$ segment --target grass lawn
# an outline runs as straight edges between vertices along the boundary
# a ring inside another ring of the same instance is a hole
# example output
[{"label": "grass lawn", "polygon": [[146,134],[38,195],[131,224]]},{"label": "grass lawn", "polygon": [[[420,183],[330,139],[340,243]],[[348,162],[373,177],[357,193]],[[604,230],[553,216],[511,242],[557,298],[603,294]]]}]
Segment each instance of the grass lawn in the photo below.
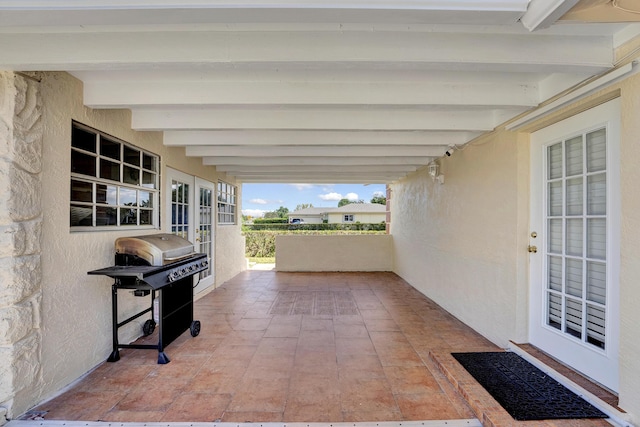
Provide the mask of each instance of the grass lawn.
[{"label": "grass lawn", "polygon": [[250,263],[263,264],[275,264],[275,257],[250,257],[248,258]]}]

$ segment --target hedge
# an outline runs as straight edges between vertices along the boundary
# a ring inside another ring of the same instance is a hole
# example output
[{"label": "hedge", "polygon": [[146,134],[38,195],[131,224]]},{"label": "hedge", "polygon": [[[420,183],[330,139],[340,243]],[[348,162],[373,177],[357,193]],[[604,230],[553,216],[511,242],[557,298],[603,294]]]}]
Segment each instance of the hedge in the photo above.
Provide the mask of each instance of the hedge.
[{"label": "hedge", "polygon": [[254,224],[287,224],[288,222],[288,218],[257,218],[254,220]]},{"label": "hedge", "polygon": [[261,231],[249,230],[245,230],[244,234],[246,241],[246,257],[275,257],[275,243],[277,235],[290,235],[294,234],[303,235],[322,235],[377,234],[384,234],[384,231],[350,231],[346,230],[336,231],[283,231],[265,230]]},{"label": "hedge", "polygon": [[243,225],[243,230],[246,231],[308,231],[385,231],[386,225],[384,222],[371,224],[369,223],[356,223],[347,224],[337,223],[309,224],[258,224],[256,223]]}]

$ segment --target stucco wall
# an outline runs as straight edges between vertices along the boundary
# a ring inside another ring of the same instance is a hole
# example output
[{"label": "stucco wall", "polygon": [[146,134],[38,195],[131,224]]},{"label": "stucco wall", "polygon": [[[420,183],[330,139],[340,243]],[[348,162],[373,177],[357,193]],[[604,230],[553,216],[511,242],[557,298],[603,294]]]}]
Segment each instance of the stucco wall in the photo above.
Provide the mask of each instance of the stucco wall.
[{"label": "stucco wall", "polygon": [[621,83],[621,167],[621,250],[620,295],[621,326],[620,343],[620,406],[632,415],[635,425],[640,425],[640,356],[640,267],[640,192],[637,187],[640,182],[640,103],[640,74]]},{"label": "stucco wall", "polygon": [[[395,271],[409,282],[453,314],[499,345],[505,346],[508,340],[527,341],[528,245],[529,155],[528,133],[515,134],[500,131],[491,137],[454,154],[451,158],[441,159],[445,184],[433,183],[425,171],[421,171],[392,186],[392,232],[394,237]],[[636,75],[541,119],[526,131],[532,131],[557,122],[620,95],[621,104],[621,210],[620,314],[620,377],[619,404],[634,425],[640,425],[640,301],[640,193],[637,189],[640,177],[640,76]]]},{"label": "stucco wall", "polygon": [[[42,203],[44,207],[42,239],[42,263],[43,279],[42,322],[43,326],[42,367],[45,386],[35,398],[33,403],[48,397],[106,359],[111,349],[110,278],[87,276],[87,271],[113,264],[113,241],[120,236],[159,232],[158,230],[142,231],[125,230],[121,231],[71,232],[69,225],[69,194],[71,121],[76,120],[161,156],[161,207],[167,192],[163,180],[167,166],[215,182],[217,178],[214,168],[203,166],[199,158],[185,158],[183,149],[165,147],[162,143],[162,134],[155,132],[137,132],[130,129],[130,112],[125,110],[93,110],[82,106],[82,83],[66,73],[42,73],[40,86],[43,105],[44,140],[43,159],[44,157]],[[121,319],[148,304],[148,298],[137,298],[120,291]],[[121,341],[126,342],[139,335],[144,316],[121,330]],[[238,230],[236,233],[219,233],[217,246],[223,246],[226,238],[231,246],[236,247],[242,239]],[[222,276],[232,275],[232,270],[241,271],[239,262],[231,263]],[[166,217],[161,217],[162,228],[166,227]]]},{"label": "stucco wall", "polygon": [[[247,260],[245,257],[245,238],[241,234],[241,227],[239,223],[238,225],[225,225],[216,227],[215,264],[216,273],[215,282],[215,286],[217,287],[247,268]],[[241,193],[238,193],[238,200],[241,200]]]},{"label": "stucco wall", "polygon": [[515,133],[503,132],[492,139],[456,152],[452,157],[441,159],[441,172],[445,177],[445,184],[435,183],[423,169],[392,185],[391,210],[393,214],[391,229],[394,244],[395,272],[451,313],[500,346],[506,347],[510,339],[526,338],[527,313],[526,308],[527,283],[526,278],[526,238],[528,231],[528,193],[519,193],[523,178],[528,181],[528,144]]},{"label": "stucco wall", "polygon": [[392,236],[386,235],[278,235],[276,239],[276,271],[392,271],[393,267]]}]

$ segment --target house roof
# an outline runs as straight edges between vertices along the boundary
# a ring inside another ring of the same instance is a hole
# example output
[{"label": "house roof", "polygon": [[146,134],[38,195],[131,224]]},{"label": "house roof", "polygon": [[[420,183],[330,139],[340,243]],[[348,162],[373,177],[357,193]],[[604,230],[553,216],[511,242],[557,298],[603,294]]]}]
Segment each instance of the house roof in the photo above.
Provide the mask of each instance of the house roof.
[{"label": "house roof", "polygon": [[330,213],[386,213],[386,206],[381,204],[373,203],[351,203],[335,209]]},{"label": "house roof", "polygon": [[[83,82],[85,106],[96,109],[130,109],[134,131],[164,131],[164,145],[184,147],[188,156],[194,156],[241,182],[284,183],[392,183],[466,143],[570,89],[586,97],[589,79],[615,69],[615,49],[638,34],[638,23],[554,25],[577,0],[382,0],[374,2],[355,0],[330,1],[310,0],[197,0],[84,0],[0,0],[0,69],[28,72],[66,70]],[[600,9],[589,16],[595,20],[605,15]],[[616,6],[609,1],[598,6],[610,10]],[[577,5],[589,6],[594,0],[581,0]]]},{"label": "house roof", "polygon": [[289,212],[288,215],[289,217],[310,216],[319,216],[335,208],[329,207],[321,207],[317,208],[309,208],[293,211],[295,212]]}]

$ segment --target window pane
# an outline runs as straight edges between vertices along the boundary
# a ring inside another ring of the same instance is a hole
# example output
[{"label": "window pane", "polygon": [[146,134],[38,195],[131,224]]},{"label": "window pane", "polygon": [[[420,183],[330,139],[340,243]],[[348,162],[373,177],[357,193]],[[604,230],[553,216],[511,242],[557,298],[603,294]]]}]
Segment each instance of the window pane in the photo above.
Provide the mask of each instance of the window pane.
[{"label": "window pane", "polygon": [[100,141],[100,155],[111,158],[116,160],[120,160],[121,155],[120,150],[121,144],[115,141],[102,137]]},{"label": "window pane", "polygon": [[143,153],[143,168],[149,170],[156,171],[156,161],[154,157]]},{"label": "window pane", "polygon": [[549,256],[548,259],[549,266],[548,267],[548,288],[558,291],[562,291],[562,258],[553,256]]},{"label": "window pane", "polygon": [[96,226],[102,226],[117,225],[117,208],[104,206],[96,206]]},{"label": "window pane", "polygon": [[548,233],[549,235],[548,252],[552,253],[561,254],[563,245],[563,228],[561,219],[550,219],[549,222],[549,226]]},{"label": "window pane", "polygon": [[155,189],[156,187],[155,181],[156,177],[156,174],[153,174],[149,172],[144,172],[143,170],[142,177],[142,186],[146,188]]},{"label": "window pane", "polygon": [[582,297],[582,260],[576,259],[566,258],[566,293],[578,297]]},{"label": "window pane", "polygon": [[112,186],[100,184],[96,184],[96,202],[98,203],[112,205],[117,205],[117,186]]},{"label": "window pane", "polygon": [[123,225],[137,225],[137,209],[124,208],[120,208],[120,224]]},{"label": "window pane", "polygon": [[583,219],[568,219],[566,225],[567,223],[566,244],[566,254],[574,256],[583,256]]},{"label": "window pane", "polygon": [[554,179],[562,177],[562,143],[557,143],[547,148],[548,174],[548,179]]},{"label": "window pane", "polygon": [[124,162],[128,163],[129,164],[134,165],[139,167],[140,165],[140,151],[125,145],[123,148],[124,148]]},{"label": "window pane", "polygon": [[566,205],[567,203],[566,210],[567,210],[566,215],[582,215],[583,211],[583,184],[582,186],[583,178],[574,178],[566,180],[566,199],[567,197]]},{"label": "window pane", "polygon": [[586,138],[587,142],[587,171],[590,172],[601,171],[606,169],[606,129],[602,129],[597,131],[587,134]]},{"label": "window pane", "polygon": [[107,160],[101,159],[100,162],[100,177],[108,180],[120,182],[120,164],[112,162]]},{"label": "window pane", "polygon": [[89,152],[96,153],[96,143],[97,135],[82,129],[78,128],[74,126],[72,129],[72,141],[71,139],[72,146]]},{"label": "window pane", "polygon": [[583,152],[582,135],[565,142],[566,150],[566,175],[569,176],[575,175],[582,174],[583,168]]},{"label": "window pane", "polygon": [[582,338],[582,319],[583,317],[582,304],[580,301],[567,298],[565,307],[566,313],[565,324],[566,332],[578,338]]},{"label": "window pane", "polygon": [[563,206],[562,181],[549,182],[548,188],[549,194],[548,193],[549,201],[549,216],[561,216],[563,213]]},{"label": "window pane", "polygon": [[137,206],[137,194],[136,190],[121,188],[120,191],[120,205],[129,206]]},{"label": "window pane", "polygon": [[602,304],[606,304],[606,264],[598,262],[587,261],[587,284],[587,300]]},{"label": "window pane", "polygon": [[139,205],[142,207],[152,207],[152,197],[151,193],[142,191],[140,191],[139,194]]},{"label": "window pane", "polygon": [[71,204],[70,207],[70,226],[93,226],[93,208],[90,206],[86,206]]},{"label": "window pane", "polygon": [[606,176],[605,172],[600,174],[592,175],[587,177],[587,213],[590,215],[606,215]]},{"label": "window pane", "polygon": [[151,210],[141,209],[140,212],[140,225],[151,225],[152,223],[152,212]]},{"label": "window pane", "polygon": [[85,175],[89,176],[96,177],[96,157],[82,153],[72,150],[71,155],[71,172]]},{"label": "window pane", "polygon": [[80,181],[75,180],[71,180],[71,201],[88,202],[90,203],[93,202],[93,184],[91,183]]},{"label": "window pane", "polygon": [[561,329],[562,313],[561,297],[552,293],[548,293],[548,317],[547,324],[557,329]]},{"label": "window pane", "polygon": [[603,308],[590,305],[587,305],[587,342],[603,349],[605,348],[606,324],[605,311]]},{"label": "window pane", "polygon": [[587,257],[591,258],[602,259],[602,260],[606,259],[606,219],[587,219]]},{"label": "window pane", "polygon": [[123,168],[123,182],[129,184],[139,185],[140,181],[140,170],[126,165],[124,165]]}]

